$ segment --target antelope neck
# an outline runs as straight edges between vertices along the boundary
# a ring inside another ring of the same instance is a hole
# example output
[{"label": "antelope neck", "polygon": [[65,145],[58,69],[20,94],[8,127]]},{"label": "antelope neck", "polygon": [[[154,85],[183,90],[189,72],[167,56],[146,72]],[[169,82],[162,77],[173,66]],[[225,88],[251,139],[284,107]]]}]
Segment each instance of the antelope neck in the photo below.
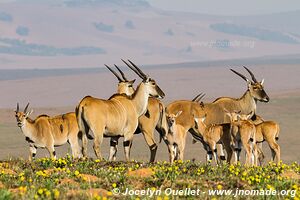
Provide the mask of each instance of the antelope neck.
[{"label": "antelope neck", "polygon": [[148,103],[149,93],[149,92],[143,82],[139,84],[134,94],[133,93],[132,101],[134,105],[139,116],[143,115],[146,112]]},{"label": "antelope neck", "polygon": [[251,95],[249,89],[248,89],[241,98],[238,99],[241,109],[242,108],[250,112],[251,111],[256,111],[256,102],[255,98]]},{"label": "antelope neck", "polygon": [[31,119],[27,118],[25,121],[25,123],[21,126],[23,127],[20,127],[22,131],[25,136],[31,139],[33,138],[34,130],[33,132],[34,126]]}]

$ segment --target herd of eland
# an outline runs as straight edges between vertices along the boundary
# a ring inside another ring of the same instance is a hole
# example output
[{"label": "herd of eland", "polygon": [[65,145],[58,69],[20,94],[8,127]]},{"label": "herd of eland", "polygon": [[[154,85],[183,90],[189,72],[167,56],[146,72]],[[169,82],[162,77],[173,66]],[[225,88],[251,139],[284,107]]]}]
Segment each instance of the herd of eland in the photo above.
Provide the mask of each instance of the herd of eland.
[{"label": "herd of eland", "polygon": [[[262,149],[262,144],[265,140],[270,147],[273,161],[280,162],[280,148],[277,142],[279,135],[279,124],[273,121],[267,121],[256,114],[257,102],[269,102],[269,98],[263,87],[264,80],[258,81],[248,68],[244,67],[251,77],[251,79],[232,69],[230,70],[243,79],[247,85],[247,90],[240,98],[220,97],[209,103],[205,103],[200,100],[205,96],[201,93],[191,100],[176,100],[165,106],[160,99],[164,98],[165,94],[154,79],[147,75],[136,65],[131,61],[122,60],[141,80],[137,87],[133,86],[135,80],[128,80],[122,70],[116,64],[114,69],[105,64],[109,71],[113,73],[118,80],[117,92],[108,99],[102,99],[90,96],[84,97],[72,112],[52,117],[44,114],[33,120],[29,116],[33,111],[28,109],[29,103],[21,112],[18,103],[15,113],[17,125],[25,136],[30,148],[30,160],[35,159],[37,148],[46,148],[52,158],[56,158],[55,147],[69,142],[73,158],[88,157],[87,149],[88,141],[93,139],[93,147],[96,157],[102,160],[101,149],[101,143],[105,137],[110,137],[110,150],[108,159],[112,161],[116,160],[119,137],[122,137],[126,160],[130,161],[130,152],[135,134],[142,133],[150,150],[150,162],[154,162],[158,146],[155,140],[155,130],[159,133],[159,137],[167,146],[171,163],[177,160],[183,160],[187,133],[191,134],[193,138],[193,143],[200,142],[207,154],[206,158],[208,163],[214,159],[217,164],[222,161],[235,162],[240,161],[240,154],[243,146],[246,154],[245,165],[257,165],[262,163],[264,156]],[[83,141],[81,146],[79,140]]]}]

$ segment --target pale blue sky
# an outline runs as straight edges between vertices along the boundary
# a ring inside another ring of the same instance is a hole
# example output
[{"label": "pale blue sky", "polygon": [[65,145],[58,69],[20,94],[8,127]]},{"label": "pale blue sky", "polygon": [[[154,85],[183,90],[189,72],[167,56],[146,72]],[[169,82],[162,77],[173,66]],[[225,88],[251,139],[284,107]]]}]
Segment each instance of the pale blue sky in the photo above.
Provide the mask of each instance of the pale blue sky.
[{"label": "pale blue sky", "polygon": [[225,15],[244,15],[265,14],[279,12],[295,10],[300,10],[300,0],[147,0],[150,4],[156,7],[161,8],[165,10],[171,10],[191,12],[195,12],[208,14]]}]

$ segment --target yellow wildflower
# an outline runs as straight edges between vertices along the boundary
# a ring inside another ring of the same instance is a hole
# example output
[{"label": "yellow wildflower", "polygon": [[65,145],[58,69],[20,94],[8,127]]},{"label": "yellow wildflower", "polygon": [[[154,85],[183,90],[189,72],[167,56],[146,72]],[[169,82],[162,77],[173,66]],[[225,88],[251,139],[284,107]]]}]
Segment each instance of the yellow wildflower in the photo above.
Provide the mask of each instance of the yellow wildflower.
[{"label": "yellow wildflower", "polygon": [[38,192],[38,194],[42,195],[43,193],[43,189],[39,189]]},{"label": "yellow wildflower", "polygon": [[81,173],[80,172],[76,170],[74,173],[75,176],[77,176]]},{"label": "yellow wildflower", "polygon": [[218,183],[217,188],[218,190],[222,190],[223,188],[223,186],[219,184]]},{"label": "yellow wildflower", "polygon": [[55,189],[53,191],[54,199],[59,199],[60,194],[59,190]]}]

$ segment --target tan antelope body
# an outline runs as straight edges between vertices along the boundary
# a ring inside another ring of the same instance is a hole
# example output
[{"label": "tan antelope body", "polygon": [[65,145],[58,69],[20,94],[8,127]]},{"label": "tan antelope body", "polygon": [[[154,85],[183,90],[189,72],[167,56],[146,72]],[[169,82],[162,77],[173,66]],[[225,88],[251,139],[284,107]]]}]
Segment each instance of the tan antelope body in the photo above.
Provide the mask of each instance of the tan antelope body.
[{"label": "tan antelope body", "polygon": [[200,118],[205,116],[204,108],[196,102],[188,100],[178,100],[169,104],[166,108],[166,113],[170,115],[171,114],[176,114],[181,111],[181,113],[176,119],[176,124],[181,125],[184,129],[185,132],[190,131],[192,132],[193,136],[197,137],[201,136],[197,128],[197,126],[194,120],[195,117]]},{"label": "tan antelope body", "polygon": [[[185,140],[187,132],[190,131],[194,137],[201,141],[202,141],[202,138],[194,119],[196,118],[200,118],[205,116],[205,113],[202,106],[201,107],[199,103],[193,101],[187,100],[178,100],[169,104],[166,108],[166,115],[175,115],[180,112],[181,113],[180,115],[176,117],[175,122],[176,122],[176,126],[180,127],[176,134],[184,136],[183,139]],[[170,157],[172,157],[171,153],[173,148],[172,146],[168,145],[168,149],[170,154]],[[169,143],[166,137],[164,141],[167,141],[167,145]],[[182,155],[183,157],[183,153],[182,151]]]},{"label": "tan antelope body", "polygon": [[26,138],[26,141],[29,143],[31,155],[30,156],[30,160],[35,157],[37,148],[46,148],[49,152],[51,158],[56,158],[54,146],[59,146],[69,142],[71,146],[72,152],[73,157],[76,158],[80,156],[80,151],[78,141],[78,135],[79,129],[78,129],[76,117],[74,112],[56,116],[54,117],[50,117],[46,115],[42,115],[38,116],[35,120],[30,119],[29,116],[32,111],[27,112],[28,103],[23,112],[19,112],[19,105],[17,105],[16,115],[17,123]]},{"label": "tan antelope body", "polygon": [[209,163],[212,159],[213,156],[214,158],[216,163],[218,163],[217,150],[216,146],[217,144],[221,144],[224,146],[228,156],[227,158],[228,160],[226,161],[230,162],[230,160],[233,150],[232,152],[231,141],[231,131],[230,133],[231,128],[230,123],[220,124],[212,124],[207,126],[205,123],[206,116],[202,118],[195,118],[195,122],[197,123],[198,129],[200,132],[203,139],[203,143],[204,147],[207,152],[207,160]]},{"label": "tan antelope body", "polygon": [[[155,82],[155,81],[147,76],[138,68],[136,67],[131,69],[140,76],[143,80],[139,85],[131,98],[125,95],[114,95],[108,100],[104,100],[88,96],[82,99],[76,109],[76,113],[79,129],[83,135],[87,135],[90,129],[94,135],[94,150],[97,157],[102,158],[100,150],[100,146],[104,136],[113,137],[124,137],[124,143],[126,160],[130,160],[130,150],[134,133],[138,125],[138,118],[146,112],[149,96],[164,97],[164,94]],[[83,140],[83,156],[87,156],[87,149],[86,142]]]},{"label": "tan antelope body", "polygon": [[259,154],[259,159],[260,163],[262,163],[264,156],[262,149],[262,142],[265,141],[267,142],[271,150],[272,154],[272,160],[277,162],[278,164],[280,161],[280,147],[277,142],[277,141],[279,137],[279,133],[280,129],[278,124],[276,122],[272,121],[266,121],[256,125],[256,140],[258,148]]},{"label": "tan antelope body", "polygon": [[[135,134],[142,133],[148,146],[150,150],[150,162],[154,162],[156,154],[157,149],[157,145],[154,138],[154,131],[157,130],[160,134],[162,138],[167,131],[167,127],[166,127],[164,107],[163,103],[158,99],[151,97],[148,100],[147,110],[146,113],[139,117],[138,121],[139,123],[137,130],[136,129]],[[125,94],[130,97],[134,92],[133,84],[134,80],[130,81],[126,78],[123,72],[115,65],[115,66],[120,73],[122,78],[113,70],[109,66],[105,66],[116,76],[119,81],[118,88],[117,92],[121,94]],[[116,160],[117,146],[119,137],[112,137],[110,142],[111,146],[110,152],[110,156],[109,156],[111,160]],[[126,61],[122,60],[127,66],[129,65]],[[133,62],[128,61],[133,65]]]},{"label": "tan antelope body", "polygon": [[[204,111],[207,115],[205,122],[206,125],[217,124],[230,123],[230,119],[226,114],[224,110],[225,109],[230,112],[233,112],[237,110],[241,111],[241,114],[247,114],[251,112],[256,113],[256,107],[257,101],[268,102],[269,98],[264,90],[263,83],[265,81],[258,82],[252,72],[248,68],[244,67],[252,77],[252,81],[251,81],[243,75],[231,69],[231,71],[239,76],[247,82],[248,90],[239,98],[223,97],[217,98],[214,102],[210,103],[202,103]],[[223,151],[223,147],[219,146],[218,150],[220,150],[220,155],[221,160],[226,160]],[[172,110],[171,113],[176,113],[178,110]]]},{"label": "tan antelope body", "polygon": [[177,115],[171,114],[166,114],[167,123],[168,125],[168,129],[166,137],[166,140],[165,140],[168,146],[168,148],[170,159],[170,163],[173,163],[175,159],[176,160],[183,160],[184,155],[184,151],[186,142],[186,138],[187,132],[185,131],[183,126],[176,124],[176,118],[182,113],[181,111],[176,114]]},{"label": "tan antelope body", "polygon": [[[279,124],[273,121],[264,121],[262,117],[256,115],[254,120],[252,117],[253,124],[254,122],[256,129],[256,139],[258,154],[258,159],[261,165],[264,158],[264,154],[262,148],[262,144],[265,140],[267,142],[271,151],[272,155],[272,160],[277,162],[278,164],[280,161],[280,147],[277,142],[279,135],[280,129]],[[250,117],[246,115],[241,115],[241,119],[247,120]]]},{"label": "tan antelope body", "polygon": [[[240,160],[240,156],[241,148],[242,144],[244,148],[246,153],[246,159],[245,164],[250,165],[248,164],[257,165],[257,158],[256,137],[256,130],[255,126],[252,121],[240,119],[239,114],[235,112],[229,113],[231,112],[225,111],[226,113],[229,117],[231,121],[231,126],[230,130],[232,139],[231,140],[231,145],[234,146],[235,163]],[[252,114],[251,112],[250,117]]]}]

